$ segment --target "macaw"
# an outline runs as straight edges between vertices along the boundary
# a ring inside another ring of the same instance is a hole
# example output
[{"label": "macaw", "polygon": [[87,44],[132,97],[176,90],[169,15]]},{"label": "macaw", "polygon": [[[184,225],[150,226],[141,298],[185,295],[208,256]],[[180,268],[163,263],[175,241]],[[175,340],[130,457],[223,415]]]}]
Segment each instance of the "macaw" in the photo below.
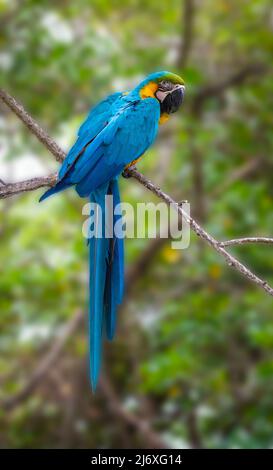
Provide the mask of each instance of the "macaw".
[{"label": "macaw", "polygon": [[[178,75],[165,71],[152,73],[130,92],[115,92],[95,106],[79,129],[77,140],[68,153],[60,168],[56,185],[43,194],[40,201],[50,196],[73,186],[80,197],[89,197],[91,202],[98,204],[105,216],[104,200],[106,195],[112,195],[114,208],[120,201],[118,179],[120,175],[140,158],[155,140],[159,125],[167,120],[172,113],[176,112],[181,105],[183,100],[185,88],[183,79]],[[100,238],[95,236],[89,239],[89,263],[90,267],[89,282],[90,291],[89,310],[89,337],[90,375],[92,390],[96,389],[100,369],[101,359],[102,340],[105,331],[107,338],[111,340],[115,333],[117,308],[122,302],[124,286],[124,254],[123,239],[115,236],[109,238],[105,236],[105,217]]]}]

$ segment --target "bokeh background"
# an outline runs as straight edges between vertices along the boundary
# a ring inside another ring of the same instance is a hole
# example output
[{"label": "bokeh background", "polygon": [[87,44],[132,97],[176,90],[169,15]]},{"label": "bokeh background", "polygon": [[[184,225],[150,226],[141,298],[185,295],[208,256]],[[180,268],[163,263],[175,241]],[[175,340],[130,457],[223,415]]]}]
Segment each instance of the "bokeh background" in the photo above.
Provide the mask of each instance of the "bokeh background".
[{"label": "bokeh background", "polygon": [[[96,394],[92,395],[88,382],[87,351],[87,249],[81,233],[83,202],[71,191],[38,205],[42,190],[0,201],[0,446],[12,448],[143,448],[147,447],[268,448],[273,446],[273,323],[272,298],[228,267],[216,253],[192,234],[190,249],[175,252],[166,240],[126,240],[127,282],[126,298],[120,313],[118,333],[114,342],[106,345],[102,377]],[[188,85],[184,108],[161,129],[160,137],[139,165],[140,170],[176,198],[190,200],[193,214],[211,234],[222,240],[242,236],[272,236],[273,124],[272,62],[273,42],[273,9],[270,0],[190,0],[150,1],[62,0],[0,0],[0,41],[1,85],[17,98],[63,148],[68,149],[74,139],[76,130],[91,106],[111,91],[130,88],[141,78],[154,70],[167,69],[181,74]],[[54,159],[7,108],[1,104],[0,178],[5,181],[18,181],[58,169]],[[273,283],[272,249],[268,244],[231,248],[240,259],[262,277]],[[156,200],[134,180],[122,180],[122,200],[131,202]]]}]

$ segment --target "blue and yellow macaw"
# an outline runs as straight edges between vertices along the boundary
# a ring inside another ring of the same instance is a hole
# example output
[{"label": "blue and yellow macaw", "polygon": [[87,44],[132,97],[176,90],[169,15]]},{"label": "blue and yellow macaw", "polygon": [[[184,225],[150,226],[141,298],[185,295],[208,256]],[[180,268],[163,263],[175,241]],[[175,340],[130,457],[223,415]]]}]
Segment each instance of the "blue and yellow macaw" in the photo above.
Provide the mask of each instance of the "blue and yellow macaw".
[{"label": "blue and yellow macaw", "polygon": [[[68,153],[59,171],[57,185],[45,192],[40,201],[44,200],[49,196],[74,186],[80,197],[89,197],[91,202],[99,204],[104,215],[104,203],[106,195],[113,195],[113,208],[120,202],[118,183],[118,178],[123,171],[135,163],[153,143],[157,134],[159,125],[167,120],[170,114],[176,112],[182,103],[184,94],[184,81],[178,75],[165,71],[151,74],[130,92],[118,92],[110,95],[91,110],[86,120],[80,127],[77,140]],[[104,329],[108,339],[112,339],[115,332],[117,307],[122,302],[124,283],[124,270],[123,239],[117,237],[109,238],[105,236],[105,221],[101,238],[94,237],[89,240],[90,286],[89,319],[90,341],[90,372],[92,389],[95,390],[99,374],[101,359],[101,346]]]}]

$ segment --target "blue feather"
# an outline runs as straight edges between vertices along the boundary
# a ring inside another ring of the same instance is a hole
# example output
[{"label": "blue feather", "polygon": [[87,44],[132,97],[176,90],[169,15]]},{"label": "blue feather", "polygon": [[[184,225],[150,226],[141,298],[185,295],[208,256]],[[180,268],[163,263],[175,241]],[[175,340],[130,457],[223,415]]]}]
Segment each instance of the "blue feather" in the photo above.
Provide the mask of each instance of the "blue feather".
[{"label": "blue feather", "polygon": [[92,389],[96,390],[101,361],[101,354],[103,335],[103,326],[106,325],[106,332],[108,339],[112,339],[114,335],[116,327],[116,319],[117,309],[122,300],[124,279],[123,244],[123,239],[115,237],[117,236],[106,238],[106,222],[109,216],[113,216],[114,225],[121,215],[107,214],[105,203],[105,195],[113,195],[113,208],[115,208],[120,201],[117,180],[113,180],[91,194],[90,201],[97,204],[97,210],[94,221],[95,229],[95,236],[89,239],[89,258],[90,270],[89,283],[90,291],[89,314],[90,356],[90,376]]},{"label": "blue feather", "polygon": [[104,127],[109,118],[113,115],[118,107],[118,103],[120,98],[122,97],[122,93],[118,92],[109,96],[104,100],[98,104],[91,110],[86,119],[79,129],[78,134],[78,138],[68,153],[59,171],[59,178],[62,179],[77,158],[79,154],[89,142],[93,140]]},{"label": "blue feather", "polygon": [[[106,328],[106,334],[108,339],[112,340],[114,336],[116,328],[116,318],[118,305],[121,304],[124,290],[124,244],[123,237],[117,236],[123,234],[116,234],[114,230],[113,236],[110,240],[109,249],[109,253],[107,263],[107,271],[104,295],[104,308]],[[116,208],[120,201],[118,183],[116,179],[113,179],[110,184],[108,194],[113,196],[113,208]],[[113,214],[113,224],[114,228],[121,218],[121,214]]]},{"label": "blue feather", "polygon": [[[104,296],[104,291],[106,275],[107,259],[109,240],[105,236],[105,228],[104,219],[105,215],[104,204],[104,199],[108,189],[108,184],[95,192],[90,196],[90,201],[97,204],[97,210],[94,223],[95,227],[95,236],[89,239],[89,264],[90,268],[89,285],[90,290],[89,313],[89,326],[90,348],[90,372],[91,384],[93,391],[95,391],[98,379],[101,361],[101,350],[103,326]],[[99,208],[101,211],[99,214]]]}]

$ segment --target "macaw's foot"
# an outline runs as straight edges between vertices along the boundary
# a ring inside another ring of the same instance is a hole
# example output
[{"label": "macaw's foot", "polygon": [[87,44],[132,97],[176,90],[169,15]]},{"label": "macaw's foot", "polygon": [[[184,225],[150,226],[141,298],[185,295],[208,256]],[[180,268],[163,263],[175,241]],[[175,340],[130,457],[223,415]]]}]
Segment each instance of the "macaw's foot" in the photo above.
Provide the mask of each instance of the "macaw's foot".
[{"label": "macaw's foot", "polygon": [[136,166],[132,165],[132,166],[125,168],[123,172],[122,171],[122,176],[125,178],[130,178],[133,176],[130,173],[130,171],[136,169]]}]

